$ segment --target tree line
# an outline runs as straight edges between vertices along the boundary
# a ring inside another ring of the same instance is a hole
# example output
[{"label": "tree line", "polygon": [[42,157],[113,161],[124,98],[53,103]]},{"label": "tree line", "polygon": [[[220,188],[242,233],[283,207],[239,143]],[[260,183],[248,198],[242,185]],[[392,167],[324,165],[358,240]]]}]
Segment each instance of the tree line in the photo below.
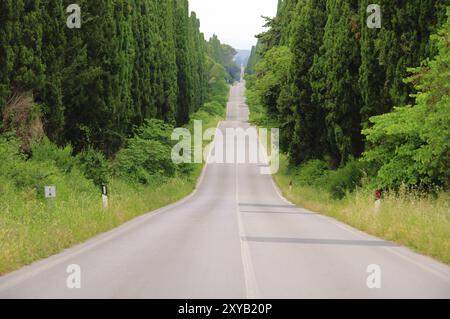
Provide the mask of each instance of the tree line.
[{"label": "tree line", "polygon": [[[291,164],[301,165],[309,161],[319,159],[325,161],[332,170],[344,167],[349,163],[361,158],[372,175],[377,176],[379,187],[397,187],[403,183],[410,185],[449,185],[449,146],[450,134],[448,73],[448,20],[446,13],[450,5],[450,1],[417,0],[405,1],[378,0],[381,10],[381,28],[368,28],[367,21],[369,14],[366,9],[373,1],[363,0],[279,0],[276,18],[265,18],[268,30],[258,36],[258,45],[253,48],[247,69],[247,83],[250,90],[256,93],[257,103],[261,104],[271,118],[276,119],[281,129],[281,148],[288,153]],[[408,118],[404,112],[400,117],[397,108],[406,107],[411,109]],[[426,132],[420,133],[420,125],[428,125]],[[425,107],[421,111],[422,118],[418,117],[419,104]],[[424,102],[424,96],[434,96]]]},{"label": "tree line", "polygon": [[221,43],[216,36],[207,42],[200,30],[200,22],[195,13],[190,13],[188,0],[102,0],[98,1],[80,0],[76,2],[81,8],[81,29],[71,29],[66,26],[67,15],[66,9],[72,1],[64,0],[9,0],[0,2],[0,114],[4,131],[11,128],[12,117],[19,113],[17,100],[30,99],[26,119],[33,114],[41,119],[45,134],[54,142],[60,145],[71,144],[77,152],[93,146],[109,156],[118,151],[129,136],[149,118],[159,119],[174,125],[182,125],[188,122],[190,115],[201,107],[213,92],[215,83],[224,79],[233,81],[231,58],[235,53],[234,49]]}]

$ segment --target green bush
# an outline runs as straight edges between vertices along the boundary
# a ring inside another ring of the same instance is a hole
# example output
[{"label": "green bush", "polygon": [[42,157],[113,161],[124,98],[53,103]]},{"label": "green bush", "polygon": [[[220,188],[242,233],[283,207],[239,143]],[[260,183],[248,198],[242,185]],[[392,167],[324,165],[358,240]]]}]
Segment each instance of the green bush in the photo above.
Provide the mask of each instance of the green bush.
[{"label": "green bush", "polygon": [[75,159],[72,154],[74,149],[69,145],[63,148],[59,148],[56,144],[53,143],[46,137],[40,141],[32,143],[32,161],[39,162],[52,162],[63,172],[70,172],[73,168],[76,163]]},{"label": "green bush", "polygon": [[43,192],[44,186],[53,185],[56,177],[63,174],[61,172],[55,164],[50,161],[43,162],[23,161],[18,161],[12,166],[7,175],[10,179],[14,181],[14,184],[17,189],[35,189],[39,197],[43,197]]},{"label": "green bush", "polygon": [[128,141],[128,146],[119,151],[113,165],[115,175],[121,177],[125,178],[131,181],[138,182],[142,184],[151,184],[162,180],[166,177],[171,177],[176,174],[177,168],[171,158],[171,147],[158,141],[150,140],[146,140],[139,137],[136,137]]},{"label": "green bush", "polygon": [[222,105],[219,101],[215,100],[215,101],[205,103],[205,104],[201,109],[207,113],[212,116],[223,116],[224,114],[224,110],[223,103]]},{"label": "green bush", "polygon": [[333,198],[338,199],[344,198],[346,194],[355,190],[357,186],[361,185],[362,178],[364,177],[364,163],[360,161],[353,160],[344,167],[334,171],[329,171],[329,172],[326,178],[327,183],[326,188]]},{"label": "green bush", "polygon": [[414,105],[397,107],[393,112],[370,118],[373,126],[363,131],[367,138],[368,148],[364,156],[365,160],[378,167],[376,181],[378,188],[388,188],[397,189],[403,185],[428,189],[432,189],[436,186],[450,189],[450,80],[450,48],[448,44],[450,39],[450,8],[449,17],[446,23],[437,35],[431,36],[439,51],[433,60],[424,62],[421,67],[410,70],[413,74],[406,82],[412,83],[417,91]]},{"label": "green bush", "polygon": [[173,145],[173,141],[171,141],[171,135],[174,129],[173,125],[168,124],[161,120],[153,119],[145,120],[145,124],[136,130],[136,135],[142,139],[147,140],[152,140],[157,141],[165,145]]},{"label": "green bush", "polygon": [[298,170],[296,175],[296,179],[303,185],[316,186],[322,186],[324,177],[327,175],[328,169],[326,162],[319,160],[311,160],[301,166]]},{"label": "green bush", "polygon": [[100,186],[104,184],[107,184],[110,178],[110,171],[109,166],[107,160],[104,155],[100,152],[93,149],[88,149],[78,154],[76,158],[79,166],[85,177],[94,182],[95,185]]},{"label": "green bush", "polygon": [[207,112],[202,109],[199,109],[197,112],[193,113],[190,117],[190,123],[191,125],[194,120],[199,121],[207,122],[210,117],[210,116]]},{"label": "green bush", "polygon": [[14,162],[19,160],[23,158],[23,156],[19,150],[20,148],[20,142],[14,135],[10,134],[2,134],[0,137],[0,175],[4,174],[8,171],[8,167]]},{"label": "green bush", "polygon": [[217,94],[213,95],[210,96],[211,101],[214,101],[220,104],[221,105],[226,105],[228,100],[228,90],[229,90],[227,85],[225,85]]}]

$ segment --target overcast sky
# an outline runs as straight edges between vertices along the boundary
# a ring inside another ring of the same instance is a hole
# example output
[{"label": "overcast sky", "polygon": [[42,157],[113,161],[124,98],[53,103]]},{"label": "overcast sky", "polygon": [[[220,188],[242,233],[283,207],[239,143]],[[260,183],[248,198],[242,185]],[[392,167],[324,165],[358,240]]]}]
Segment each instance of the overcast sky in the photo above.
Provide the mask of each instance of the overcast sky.
[{"label": "overcast sky", "polygon": [[250,49],[252,45],[256,44],[256,40],[254,36],[264,30],[262,26],[264,22],[260,15],[274,17],[276,14],[278,0],[189,0],[190,6],[190,11],[195,11],[201,23],[201,31],[205,33],[205,38],[208,39],[212,34],[217,34],[221,42],[229,44],[237,49]]}]

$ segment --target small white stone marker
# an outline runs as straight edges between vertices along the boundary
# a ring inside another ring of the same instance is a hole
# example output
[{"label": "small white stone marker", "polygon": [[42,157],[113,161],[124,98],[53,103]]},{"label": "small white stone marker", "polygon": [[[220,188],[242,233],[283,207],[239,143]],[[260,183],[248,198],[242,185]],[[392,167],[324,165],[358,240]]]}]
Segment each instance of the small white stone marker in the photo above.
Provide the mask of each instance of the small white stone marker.
[{"label": "small white stone marker", "polygon": [[102,198],[103,208],[108,208],[108,190],[106,185],[102,185]]},{"label": "small white stone marker", "polygon": [[375,213],[378,213],[380,211],[381,205],[381,191],[379,190],[378,189],[375,193],[375,198],[374,209]]},{"label": "small white stone marker", "polygon": [[56,198],[56,187],[54,186],[46,186],[44,187],[45,193],[45,198]]}]

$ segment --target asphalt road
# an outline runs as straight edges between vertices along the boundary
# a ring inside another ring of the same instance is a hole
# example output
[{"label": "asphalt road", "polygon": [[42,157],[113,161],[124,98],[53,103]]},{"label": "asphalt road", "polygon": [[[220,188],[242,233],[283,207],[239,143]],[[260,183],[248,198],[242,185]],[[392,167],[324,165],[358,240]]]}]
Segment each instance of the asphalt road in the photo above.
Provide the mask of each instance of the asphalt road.
[{"label": "asphalt road", "polygon": [[[211,164],[207,165],[196,192],[181,202],[142,216],[116,229],[52,257],[0,278],[0,298],[306,298],[450,298],[450,268],[429,258],[414,253],[407,249],[368,235],[327,217],[294,206],[280,196],[270,176],[260,174],[261,164]],[[220,129],[247,127],[248,109],[245,104],[244,84],[240,83],[232,88],[228,109],[228,119],[220,124]],[[80,265],[81,288],[69,289],[66,284],[68,276],[67,267],[73,264]],[[367,279],[375,275],[367,272],[369,265],[375,265],[379,280],[380,288],[368,288]]]}]

